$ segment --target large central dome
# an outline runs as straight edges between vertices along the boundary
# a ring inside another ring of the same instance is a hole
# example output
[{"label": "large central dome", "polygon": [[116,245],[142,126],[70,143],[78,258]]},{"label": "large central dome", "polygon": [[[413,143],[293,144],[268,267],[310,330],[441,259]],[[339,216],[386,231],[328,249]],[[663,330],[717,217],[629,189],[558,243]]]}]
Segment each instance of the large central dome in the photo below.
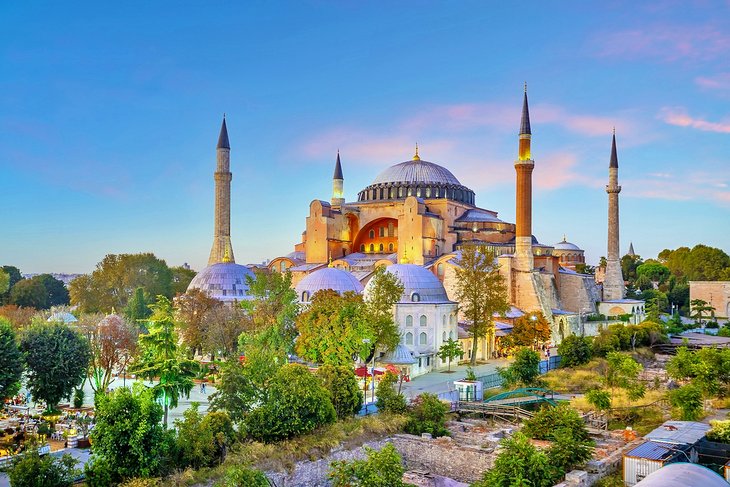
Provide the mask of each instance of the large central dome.
[{"label": "large central dome", "polygon": [[394,165],[381,172],[375,179],[372,184],[387,183],[433,183],[442,184],[461,185],[458,179],[447,169],[437,164],[431,162],[420,160],[410,160]]},{"label": "large central dome", "polygon": [[410,196],[426,199],[448,199],[474,205],[474,192],[461,184],[459,180],[447,169],[437,164],[421,160],[417,151],[412,160],[399,163],[392,166],[380,173],[370,185],[358,194],[358,201],[402,200]]}]

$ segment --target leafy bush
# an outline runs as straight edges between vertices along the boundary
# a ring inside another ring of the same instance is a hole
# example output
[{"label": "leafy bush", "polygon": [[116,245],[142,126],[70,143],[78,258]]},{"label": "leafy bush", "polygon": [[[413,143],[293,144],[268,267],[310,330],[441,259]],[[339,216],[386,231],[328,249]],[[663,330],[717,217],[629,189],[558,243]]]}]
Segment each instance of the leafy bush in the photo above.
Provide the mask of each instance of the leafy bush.
[{"label": "leafy bush", "polygon": [[448,408],[436,395],[428,393],[423,393],[414,400],[409,411],[409,418],[405,428],[406,432],[411,434],[418,435],[425,433],[430,433],[433,437],[446,436],[448,432],[444,425],[445,423],[445,418]]},{"label": "leafy bush", "polygon": [[357,414],[361,409],[363,402],[363,395],[359,387],[357,379],[353,371],[350,367],[324,365],[318,369],[317,374],[322,381],[324,388],[329,392],[332,403],[338,418],[340,419]]},{"label": "leafy bush", "polygon": [[561,358],[560,367],[572,367],[581,365],[589,362],[593,354],[590,338],[584,336],[574,335],[569,335],[562,340],[558,347],[558,353]]},{"label": "leafy bush", "polygon": [[555,407],[547,406],[540,409],[535,416],[526,422],[522,432],[530,437],[542,440],[555,440],[556,431],[562,430],[567,432],[575,439],[581,441],[587,441],[590,437],[583,420],[576,410],[565,403],[561,403]]},{"label": "leafy bush", "polygon": [[517,486],[548,487],[553,486],[560,476],[560,472],[551,465],[547,455],[536,448],[522,432],[516,432],[515,434],[500,441],[501,448],[492,468],[485,472],[481,480],[473,483],[471,487],[513,487]]},{"label": "leafy bush", "polygon": [[239,466],[235,466],[227,469],[223,478],[214,484],[217,487],[238,487],[242,486],[251,487],[269,487],[269,483],[266,476],[260,471],[255,469]]},{"label": "leafy bush", "polygon": [[269,442],[287,438],[309,432],[319,426],[334,422],[337,416],[331,401],[329,392],[321,385],[321,381],[304,366],[297,364],[289,364],[280,368],[269,383],[267,400],[259,407],[253,410],[244,421],[244,430],[253,439]]},{"label": "leafy bush", "polygon": [[9,473],[10,484],[14,487],[70,487],[80,472],[74,467],[77,462],[71,455],[66,454],[59,458],[49,455],[40,456],[37,450],[33,449],[15,458]]},{"label": "leafy bush", "polygon": [[703,409],[702,391],[700,387],[691,383],[669,392],[669,397],[671,405],[679,410],[680,419],[686,421],[695,421],[701,417]]},{"label": "leafy bush", "polygon": [[601,389],[590,389],[585,395],[587,401],[595,408],[600,411],[606,411],[611,408],[611,398],[610,394],[606,391]]},{"label": "leafy bush", "polygon": [[521,348],[515,354],[515,359],[509,367],[505,368],[498,368],[498,372],[504,381],[503,386],[509,388],[519,386],[538,386],[543,384],[539,377],[539,365],[540,359],[538,353],[528,348]]},{"label": "leafy bush", "polygon": [[83,406],[84,398],[85,394],[84,391],[83,386],[75,389],[73,397],[73,404],[74,408],[79,409]]},{"label": "leafy bush", "polygon": [[381,379],[376,389],[376,397],[377,395],[376,405],[379,411],[395,413],[402,413],[406,411],[407,407],[405,397],[400,393],[395,390],[395,386],[398,380],[397,376],[391,372],[387,372]]},{"label": "leafy bush", "polygon": [[570,471],[575,467],[584,463],[592,457],[594,441],[588,440],[582,440],[573,436],[570,430],[560,428],[554,434],[554,442],[547,452],[549,463],[558,470],[564,474]]},{"label": "leafy bush", "polygon": [[666,341],[666,337],[661,326],[657,323],[649,321],[645,321],[638,325],[626,324],[613,324],[600,331],[599,335],[593,338],[592,346],[594,355],[604,357],[610,352],[631,350],[637,347],[644,347]]},{"label": "leafy bush", "polygon": [[706,437],[709,440],[722,443],[730,443],[730,420],[714,420],[710,421],[711,429],[707,433]]},{"label": "leafy bush", "polygon": [[348,487],[352,486],[363,487],[399,487],[407,485],[402,482],[404,471],[401,457],[393,445],[388,443],[379,451],[365,446],[367,460],[355,460],[350,462],[340,461],[332,462],[329,477],[335,487]]},{"label": "leafy bush", "polygon": [[216,450],[213,431],[202,423],[203,417],[198,410],[198,403],[193,402],[190,408],[184,411],[182,420],[175,420],[175,426],[177,430],[176,447],[178,458],[178,466],[183,467],[192,467],[196,469],[213,464]]}]

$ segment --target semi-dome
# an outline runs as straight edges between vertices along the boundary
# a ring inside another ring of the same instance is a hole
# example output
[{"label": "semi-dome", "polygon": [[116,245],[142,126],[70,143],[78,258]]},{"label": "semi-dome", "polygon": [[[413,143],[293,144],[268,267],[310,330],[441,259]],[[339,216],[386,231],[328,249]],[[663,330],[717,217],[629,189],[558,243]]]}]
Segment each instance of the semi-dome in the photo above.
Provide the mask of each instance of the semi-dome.
[{"label": "semi-dome", "polygon": [[406,161],[392,166],[381,172],[375,179],[372,184],[389,183],[435,183],[457,185],[461,185],[460,181],[447,169],[437,164],[419,159],[417,160]]},{"label": "semi-dome", "polygon": [[412,160],[399,163],[392,166],[381,172],[370,185],[358,194],[358,201],[371,201],[404,199],[410,196],[426,199],[449,199],[474,205],[475,197],[474,192],[461,184],[459,180],[446,168],[435,163],[421,160],[417,151]]},{"label": "semi-dome", "polygon": [[231,262],[221,262],[209,266],[200,271],[192,280],[188,286],[188,290],[195,289],[199,289],[205,292],[211,297],[226,302],[239,301],[249,299],[248,292],[249,288],[247,277],[255,278],[254,274],[248,267]]},{"label": "semi-dome", "polygon": [[556,250],[579,251],[583,251],[578,246],[572,243],[567,241],[565,237],[564,237],[562,241],[555,244],[554,247]]},{"label": "semi-dome", "polygon": [[298,297],[301,302],[309,302],[314,294],[319,291],[330,289],[342,294],[348,291],[351,291],[359,294],[363,292],[363,285],[354,275],[347,271],[334,267],[324,267],[304,277],[295,287]]},{"label": "semi-dome", "polygon": [[[394,264],[386,267],[386,272],[390,273],[395,275],[404,287],[404,291],[399,302],[400,303],[417,303],[417,302],[434,304],[443,303],[453,303],[448,298],[446,291],[439,279],[431,272],[422,266],[413,264]],[[365,288],[365,296],[374,283],[372,279]]]}]

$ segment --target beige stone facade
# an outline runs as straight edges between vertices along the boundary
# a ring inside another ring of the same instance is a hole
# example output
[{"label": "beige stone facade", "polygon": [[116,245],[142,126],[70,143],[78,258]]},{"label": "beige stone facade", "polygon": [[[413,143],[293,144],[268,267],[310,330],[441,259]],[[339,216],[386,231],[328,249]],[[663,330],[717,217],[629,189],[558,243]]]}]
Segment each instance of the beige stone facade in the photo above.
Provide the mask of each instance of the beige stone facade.
[{"label": "beige stone facade", "polygon": [[730,281],[689,281],[690,291],[690,301],[698,299],[702,300],[706,302],[715,309],[714,313],[716,318],[726,319],[730,318]]}]

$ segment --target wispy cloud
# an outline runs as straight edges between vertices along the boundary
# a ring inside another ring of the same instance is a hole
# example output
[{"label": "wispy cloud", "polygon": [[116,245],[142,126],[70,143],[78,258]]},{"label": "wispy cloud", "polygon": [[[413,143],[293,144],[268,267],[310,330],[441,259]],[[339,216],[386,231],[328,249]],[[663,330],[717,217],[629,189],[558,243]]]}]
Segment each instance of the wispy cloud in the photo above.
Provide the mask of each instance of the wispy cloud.
[{"label": "wispy cloud", "polygon": [[705,131],[723,133],[730,133],[730,121],[713,122],[689,115],[685,109],[681,107],[665,107],[660,112],[658,117],[666,123],[671,125],[683,127],[689,127],[700,130]]},{"label": "wispy cloud", "polygon": [[695,83],[702,88],[710,90],[730,91],[730,73],[726,72],[727,73],[720,73],[713,76],[699,76],[695,78]]},{"label": "wispy cloud", "polygon": [[718,59],[726,59],[730,54],[730,33],[725,29],[714,24],[692,25],[684,25],[661,23],[656,23],[652,25],[645,25],[638,29],[626,30],[614,32],[601,32],[596,35],[593,41],[598,55],[604,57],[619,57],[625,59],[643,59],[648,58],[670,62],[686,59],[697,61],[708,61]]},{"label": "wispy cloud", "polygon": [[708,201],[718,205],[730,207],[730,181],[718,176],[714,173],[700,171],[692,173],[672,174],[648,174],[644,177],[624,181],[624,186],[632,188],[631,195],[635,197],[675,201]]}]

